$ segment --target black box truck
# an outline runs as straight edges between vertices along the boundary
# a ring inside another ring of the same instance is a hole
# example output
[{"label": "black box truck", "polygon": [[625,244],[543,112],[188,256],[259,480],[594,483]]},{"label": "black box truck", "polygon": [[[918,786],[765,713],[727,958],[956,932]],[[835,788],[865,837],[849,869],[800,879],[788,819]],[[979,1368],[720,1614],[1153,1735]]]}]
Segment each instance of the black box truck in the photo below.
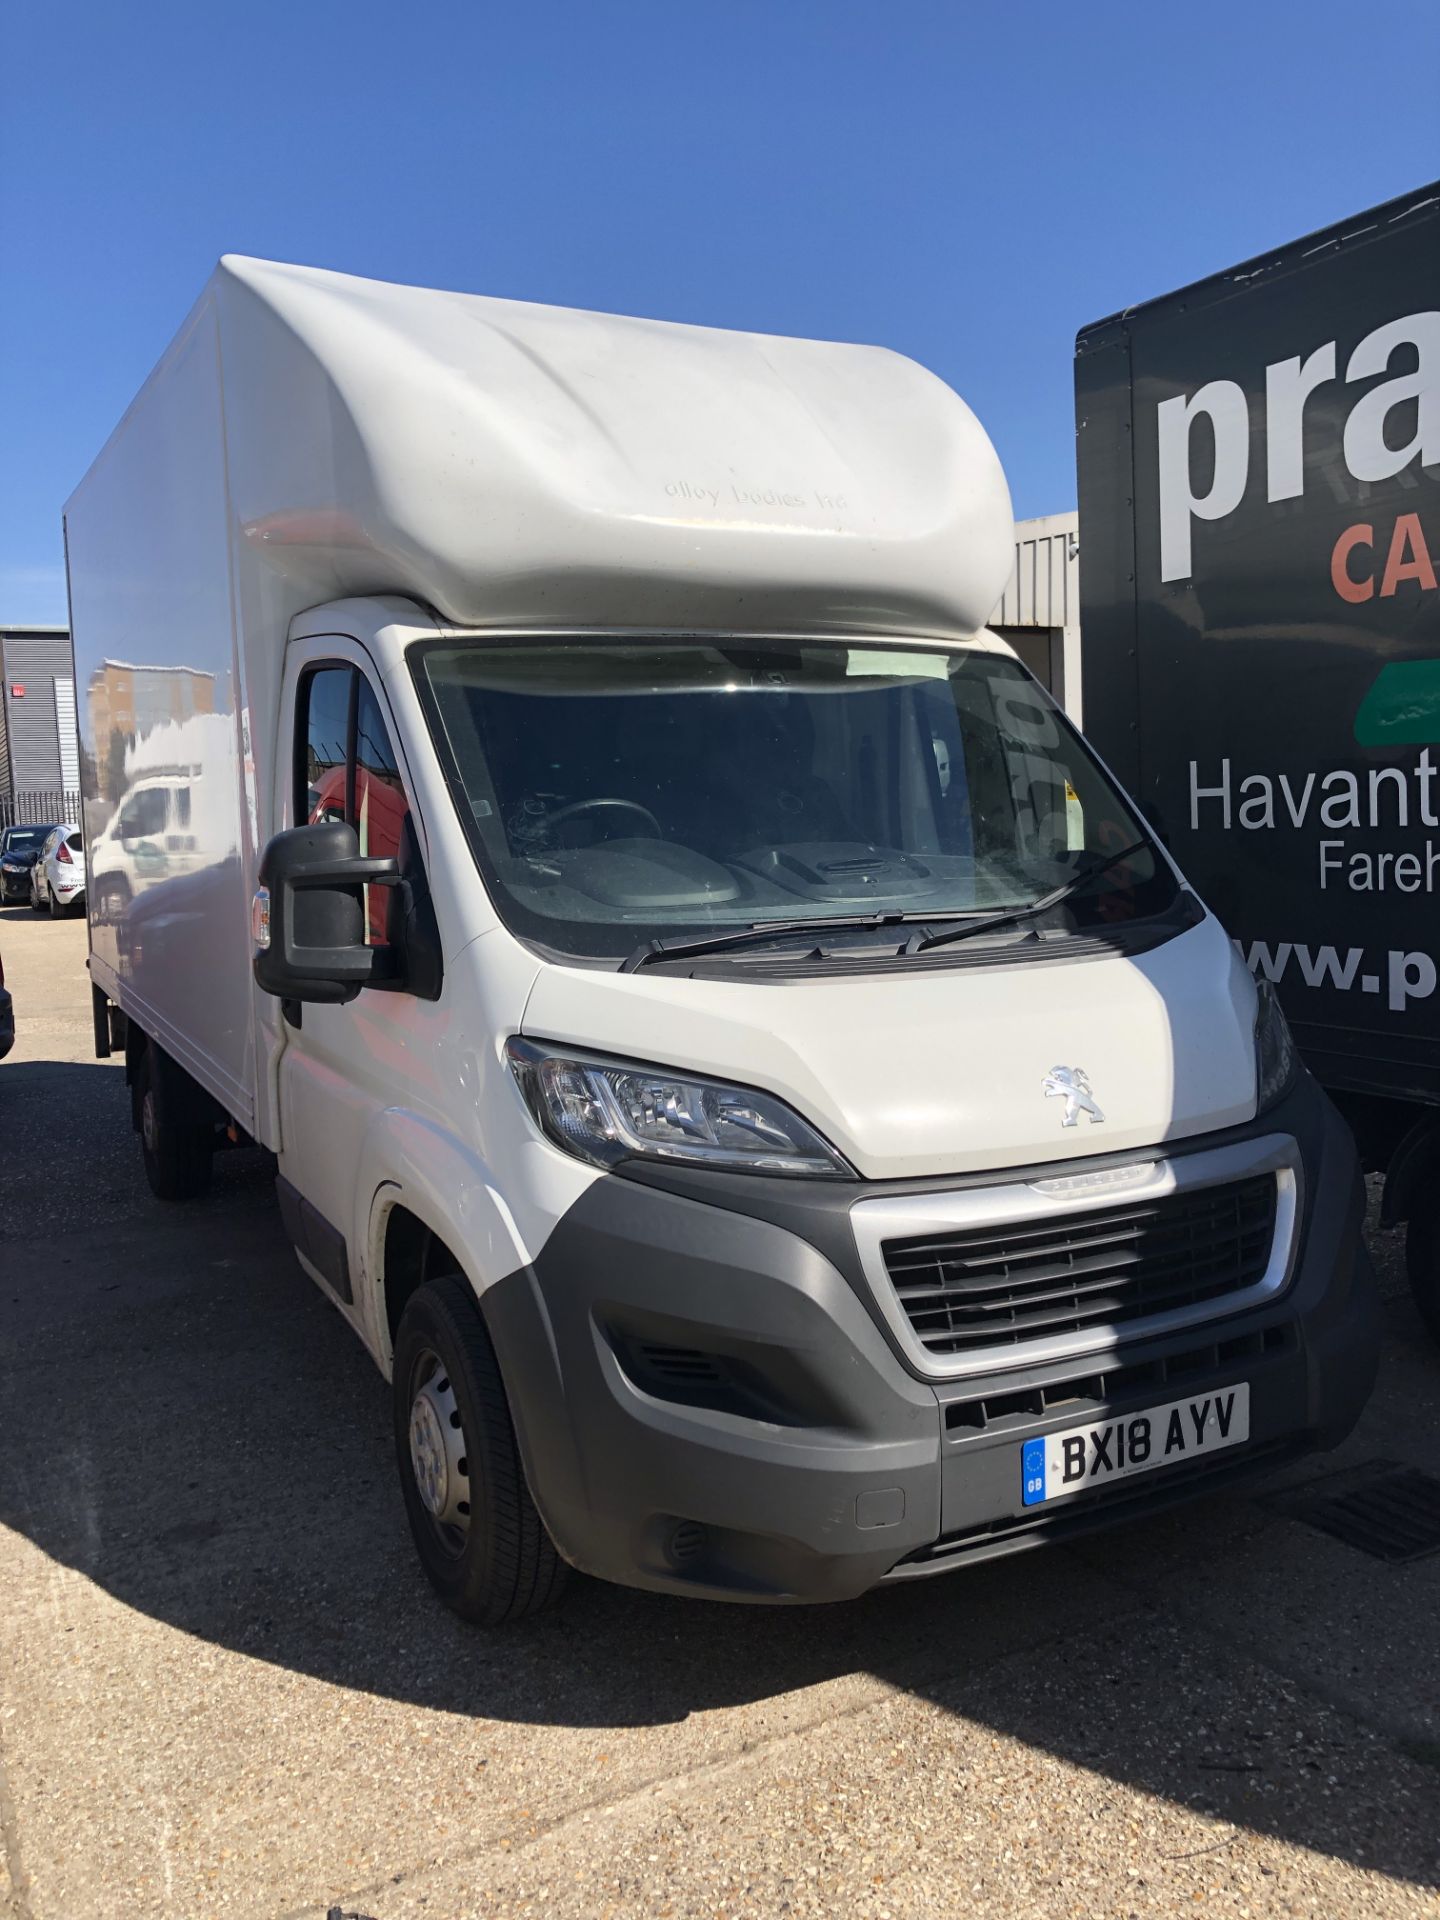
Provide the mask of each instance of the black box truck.
[{"label": "black box truck", "polygon": [[1407,1258],[1418,1305],[1440,1338],[1440,376],[1440,184],[1434,184],[1184,289],[1088,325],[1076,339],[1076,394],[1084,708],[1087,732],[1162,833],[1257,975],[1273,982],[1309,1065],[1347,1112],[1369,1168],[1384,1172],[1384,1221],[1407,1224]]}]

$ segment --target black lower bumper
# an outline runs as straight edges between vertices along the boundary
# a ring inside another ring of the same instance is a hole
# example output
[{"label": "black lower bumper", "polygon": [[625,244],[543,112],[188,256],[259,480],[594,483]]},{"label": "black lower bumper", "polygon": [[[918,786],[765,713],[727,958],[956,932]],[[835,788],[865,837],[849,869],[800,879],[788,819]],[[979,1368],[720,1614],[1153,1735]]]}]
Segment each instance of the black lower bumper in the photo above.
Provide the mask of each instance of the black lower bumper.
[{"label": "black lower bumper", "polygon": [[[745,1181],[726,1183],[722,1205],[649,1179],[599,1178],[554,1231],[539,1260],[488,1291],[483,1303],[507,1382],[532,1492],[562,1553],[580,1569],[625,1584],[729,1599],[818,1601],[851,1597],[884,1579],[915,1578],[1142,1513],[1254,1474],[1303,1450],[1333,1446],[1354,1426],[1374,1381],[1379,1315],[1360,1237],[1361,1191],[1350,1133],[1311,1081],[1250,1131],[1292,1133],[1303,1151],[1306,1203],[1291,1284],[1262,1306],[1156,1340],[1124,1342],[1104,1355],[936,1385],[919,1378],[895,1343],[835,1222],[846,1214],[832,1187],[811,1233],[792,1188],[783,1225]],[[1250,1386],[1250,1437],[1245,1445],[1027,1509],[1022,1503],[1021,1450],[1027,1438],[1243,1382]]]}]

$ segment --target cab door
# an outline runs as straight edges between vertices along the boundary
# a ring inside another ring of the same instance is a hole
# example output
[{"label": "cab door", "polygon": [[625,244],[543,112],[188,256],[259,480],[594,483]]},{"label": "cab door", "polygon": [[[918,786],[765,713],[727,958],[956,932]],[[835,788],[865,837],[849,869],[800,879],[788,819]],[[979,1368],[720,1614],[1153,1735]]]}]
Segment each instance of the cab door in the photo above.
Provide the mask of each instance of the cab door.
[{"label": "cab door", "polygon": [[[390,1107],[432,1107],[431,1067],[445,1016],[440,1006],[398,988],[367,988],[346,1005],[283,1003],[283,1046],[278,1067],[280,1198],[287,1226],[305,1263],[378,1353],[382,1316],[366,1297],[364,1242],[373,1194],[362,1190],[363,1147],[376,1117]],[[305,641],[289,671],[283,718],[294,746],[287,824],[344,821],[356,827],[362,855],[398,857],[409,820],[423,861],[425,840],[383,689],[369,656],[354,641]],[[367,888],[367,944],[384,947],[391,889]]]}]

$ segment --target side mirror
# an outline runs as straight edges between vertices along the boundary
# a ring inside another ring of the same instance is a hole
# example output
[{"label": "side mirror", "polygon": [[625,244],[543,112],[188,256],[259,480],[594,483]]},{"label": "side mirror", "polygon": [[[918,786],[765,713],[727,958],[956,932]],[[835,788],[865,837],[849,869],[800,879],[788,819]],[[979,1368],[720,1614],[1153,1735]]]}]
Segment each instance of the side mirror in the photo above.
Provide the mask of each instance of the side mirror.
[{"label": "side mirror", "polygon": [[363,988],[388,978],[392,963],[389,952],[368,946],[364,886],[403,884],[396,859],[360,857],[356,829],[345,823],[325,823],[286,830],[274,836],[264,850],[252,912],[255,980],[262,990],[280,998],[326,1004],[348,1003]]}]

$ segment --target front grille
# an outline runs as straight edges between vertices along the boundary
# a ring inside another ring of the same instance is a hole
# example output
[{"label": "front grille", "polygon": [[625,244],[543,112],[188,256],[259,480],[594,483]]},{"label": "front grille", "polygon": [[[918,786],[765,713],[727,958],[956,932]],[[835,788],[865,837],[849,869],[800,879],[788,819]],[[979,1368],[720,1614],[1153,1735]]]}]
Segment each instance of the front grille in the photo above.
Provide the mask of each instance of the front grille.
[{"label": "front grille", "polygon": [[999,1349],[1133,1321],[1223,1297],[1260,1283],[1269,1263],[1275,1227],[1277,1186],[1273,1172],[1240,1181],[1074,1214],[883,1242],[884,1264],[912,1329],[926,1349],[937,1356]]}]

